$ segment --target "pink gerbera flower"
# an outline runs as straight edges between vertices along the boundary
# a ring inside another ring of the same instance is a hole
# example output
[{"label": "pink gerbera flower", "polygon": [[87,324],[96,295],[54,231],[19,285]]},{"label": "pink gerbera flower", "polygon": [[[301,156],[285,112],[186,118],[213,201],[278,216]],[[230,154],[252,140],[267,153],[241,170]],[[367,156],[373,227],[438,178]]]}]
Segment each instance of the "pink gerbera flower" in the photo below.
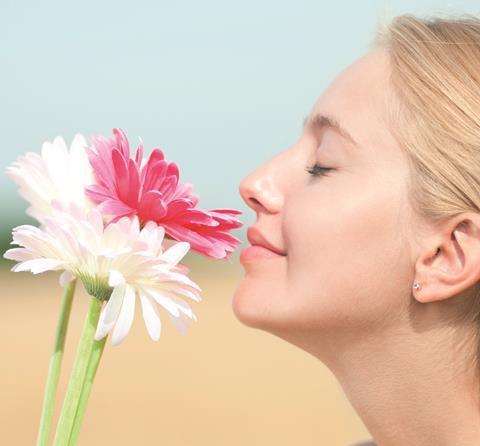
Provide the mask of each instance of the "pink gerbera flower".
[{"label": "pink gerbera flower", "polygon": [[97,204],[102,213],[112,216],[111,221],[116,221],[125,216],[137,216],[142,224],[152,220],[165,228],[165,233],[176,240],[189,242],[192,249],[202,254],[215,258],[226,258],[229,253],[234,251],[241,241],[226,231],[239,227],[243,224],[234,216],[242,213],[234,209],[213,209],[208,211],[196,208],[199,198],[191,192],[192,185],[188,183],[179,183],[179,170],[175,163],[166,161],[161,149],[155,147],[148,159],[143,159],[143,145],[140,141],[134,160],[130,156],[129,140],[121,129],[115,127],[112,138],[98,137],[91,137],[93,145],[87,152],[97,183],[86,188],[86,195]]}]

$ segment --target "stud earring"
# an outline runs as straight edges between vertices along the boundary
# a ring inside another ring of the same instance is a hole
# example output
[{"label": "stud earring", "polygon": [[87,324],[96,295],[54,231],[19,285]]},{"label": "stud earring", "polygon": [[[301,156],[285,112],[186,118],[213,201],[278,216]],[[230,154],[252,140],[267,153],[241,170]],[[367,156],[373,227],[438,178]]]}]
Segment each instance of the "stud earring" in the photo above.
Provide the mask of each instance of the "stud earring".
[{"label": "stud earring", "polygon": [[416,283],[413,285],[413,289],[416,291],[417,291],[421,289],[421,285],[420,283]]}]

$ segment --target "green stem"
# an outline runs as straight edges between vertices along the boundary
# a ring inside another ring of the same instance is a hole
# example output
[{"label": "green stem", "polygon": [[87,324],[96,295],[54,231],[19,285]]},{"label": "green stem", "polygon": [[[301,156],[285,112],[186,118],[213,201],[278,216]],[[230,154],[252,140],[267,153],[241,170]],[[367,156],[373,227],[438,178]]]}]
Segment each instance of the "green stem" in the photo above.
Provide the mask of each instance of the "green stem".
[{"label": "green stem", "polygon": [[57,325],[53,352],[50,359],[43,403],[39,430],[37,440],[37,446],[47,446],[52,422],[56,394],[60,373],[61,364],[63,357],[65,341],[76,282],[76,279],[65,285],[60,313]]},{"label": "green stem", "polygon": [[107,339],[107,335],[99,341],[95,341],[89,362],[86,376],[83,385],[79,403],[75,417],[71,435],[67,446],[75,446],[79,435],[88,400],[96,373],[104,348]]},{"label": "green stem", "polygon": [[54,446],[67,446],[72,430],[75,416],[80,399],[84,380],[87,372],[90,359],[95,342],[94,336],[99,318],[103,302],[95,297],[91,297],[89,308],[84,325],[79,344],[75,360],[69,385],[65,397],[57,427],[54,442]]}]

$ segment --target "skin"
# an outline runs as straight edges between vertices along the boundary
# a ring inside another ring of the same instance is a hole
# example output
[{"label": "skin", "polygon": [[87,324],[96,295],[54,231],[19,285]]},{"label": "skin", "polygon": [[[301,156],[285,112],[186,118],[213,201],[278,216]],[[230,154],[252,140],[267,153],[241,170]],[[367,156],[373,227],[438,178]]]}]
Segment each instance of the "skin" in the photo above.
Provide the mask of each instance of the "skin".
[{"label": "skin", "polygon": [[[379,446],[480,445],[480,379],[473,364],[477,327],[464,322],[454,323],[462,307],[472,301],[472,286],[480,279],[480,217],[475,213],[463,213],[442,224],[433,225],[414,213],[408,193],[409,170],[406,157],[385,123],[387,97],[392,91],[388,79],[390,68],[388,54],[382,49],[374,49],[362,56],[338,75],[316,102],[312,110],[334,116],[353,136],[360,147],[354,146],[332,129],[306,127],[296,142],[245,177],[239,186],[241,196],[256,213],[255,227],[276,247],[286,252],[286,256],[253,260],[243,264],[245,274],[233,295],[232,308],[237,318],[247,326],[265,330],[295,345],[318,358],[334,373],[350,401]],[[313,177],[304,169],[315,162],[334,169],[323,176]],[[423,285],[418,292],[411,287],[416,281]]]}]

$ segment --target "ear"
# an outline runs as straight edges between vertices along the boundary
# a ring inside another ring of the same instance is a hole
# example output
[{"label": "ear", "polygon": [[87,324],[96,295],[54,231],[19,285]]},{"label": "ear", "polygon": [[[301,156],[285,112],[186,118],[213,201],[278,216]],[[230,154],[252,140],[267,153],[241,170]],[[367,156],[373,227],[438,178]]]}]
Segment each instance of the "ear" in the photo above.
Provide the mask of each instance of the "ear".
[{"label": "ear", "polygon": [[434,233],[430,243],[430,247],[419,256],[415,265],[415,278],[414,283],[420,283],[422,287],[418,290],[412,289],[414,297],[419,302],[428,302],[444,300],[454,296],[471,287],[480,279],[480,214],[469,212],[457,215],[439,230]]}]

